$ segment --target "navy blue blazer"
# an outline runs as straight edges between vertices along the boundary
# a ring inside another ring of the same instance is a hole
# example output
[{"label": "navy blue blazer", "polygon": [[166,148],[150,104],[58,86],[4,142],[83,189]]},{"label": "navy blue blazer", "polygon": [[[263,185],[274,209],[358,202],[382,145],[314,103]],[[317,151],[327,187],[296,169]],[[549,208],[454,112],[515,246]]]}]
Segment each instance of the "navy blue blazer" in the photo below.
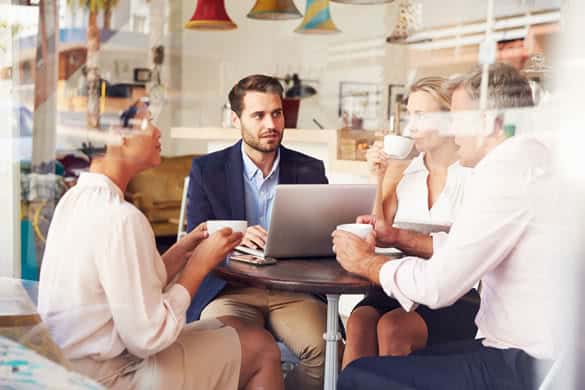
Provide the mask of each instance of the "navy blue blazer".
[{"label": "navy blue blazer", "polygon": [[[214,219],[225,220],[246,220],[246,216],[243,174],[243,165],[240,140],[231,147],[194,159],[190,173],[190,181],[188,193],[187,220],[188,224],[187,231],[190,231],[203,222]],[[280,146],[279,184],[329,184],[322,161]],[[224,280],[210,274],[204,279],[191,303],[187,313],[187,322],[198,320],[203,309],[222,291],[226,284]]]}]

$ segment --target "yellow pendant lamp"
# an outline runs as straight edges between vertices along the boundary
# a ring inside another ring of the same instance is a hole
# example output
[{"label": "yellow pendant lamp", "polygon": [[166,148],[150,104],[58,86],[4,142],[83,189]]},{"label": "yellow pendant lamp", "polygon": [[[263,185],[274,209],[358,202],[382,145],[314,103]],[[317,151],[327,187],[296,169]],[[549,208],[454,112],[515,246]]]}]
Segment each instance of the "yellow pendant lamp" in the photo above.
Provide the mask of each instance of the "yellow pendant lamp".
[{"label": "yellow pendant lamp", "polygon": [[295,30],[294,32],[312,34],[328,34],[341,32],[340,31],[333,22],[330,15],[329,0],[307,0],[306,5],[306,9],[303,21]]},{"label": "yellow pendant lamp", "polygon": [[207,30],[229,30],[237,28],[237,25],[231,20],[226,11],[224,0],[198,0],[196,8],[194,13],[190,20],[183,26],[188,29]]},{"label": "yellow pendant lamp", "polygon": [[302,15],[297,8],[292,0],[257,0],[252,10],[248,13],[247,17],[254,19],[269,20],[282,20],[300,18]]}]

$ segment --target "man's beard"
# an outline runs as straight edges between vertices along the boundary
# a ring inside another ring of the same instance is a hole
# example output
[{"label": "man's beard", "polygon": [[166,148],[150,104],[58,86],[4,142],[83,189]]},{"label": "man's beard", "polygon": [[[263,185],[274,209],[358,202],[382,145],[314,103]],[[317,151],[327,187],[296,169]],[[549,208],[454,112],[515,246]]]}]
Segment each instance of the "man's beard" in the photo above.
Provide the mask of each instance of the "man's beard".
[{"label": "man's beard", "polygon": [[242,136],[244,143],[253,149],[262,153],[270,153],[276,151],[279,147],[282,140],[283,132],[281,132],[279,137],[278,142],[268,145],[263,145],[261,142],[260,137],[257,138],[252,135],[242,126]]}]

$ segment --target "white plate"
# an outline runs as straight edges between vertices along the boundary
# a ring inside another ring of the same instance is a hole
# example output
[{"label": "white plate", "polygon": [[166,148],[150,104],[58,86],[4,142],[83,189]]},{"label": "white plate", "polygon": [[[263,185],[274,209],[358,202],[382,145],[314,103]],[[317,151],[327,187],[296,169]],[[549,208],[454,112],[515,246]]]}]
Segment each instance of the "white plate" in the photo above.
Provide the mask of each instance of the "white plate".
[{"label": "white plate", "polygon": [[395,221],[393,226],[397,228],[416,231],[424,234],[428,234],[436,232],[449,232],[450,228],[450,224],[430,224],[422,222],[414,221]]}]

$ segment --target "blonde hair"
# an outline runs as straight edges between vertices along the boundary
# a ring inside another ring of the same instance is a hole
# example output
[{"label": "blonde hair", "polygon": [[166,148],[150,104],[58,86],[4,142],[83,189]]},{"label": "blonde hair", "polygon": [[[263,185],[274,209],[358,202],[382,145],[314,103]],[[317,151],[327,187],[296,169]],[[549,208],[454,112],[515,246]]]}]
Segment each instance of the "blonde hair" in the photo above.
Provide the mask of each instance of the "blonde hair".
[{"label": "blonde hair", "polygon": [[446,79],[439,77],[426,77],[420,79],[410,86],[409,91],[409,95],[415,92],[422,92],[426,93],[430,95],[436,100],[440,107],[440,111],[449,111],[451,104],[451,95],[450,91],[445,88]]}]

